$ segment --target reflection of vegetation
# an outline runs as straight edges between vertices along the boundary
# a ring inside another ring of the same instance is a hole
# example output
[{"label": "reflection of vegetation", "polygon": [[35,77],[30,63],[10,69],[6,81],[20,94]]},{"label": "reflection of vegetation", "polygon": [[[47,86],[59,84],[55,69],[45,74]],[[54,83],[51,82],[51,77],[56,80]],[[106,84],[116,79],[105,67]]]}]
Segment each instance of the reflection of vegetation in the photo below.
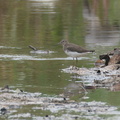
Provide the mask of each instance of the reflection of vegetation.
[{"label": "reflection of vegetation", "polygon": [[118,0],[115,1],[111,0],[103,0],[99,1],[93,0],[88,1],[90,0],[86,0],[91,8],[92,8],[93,12],[98,16],[99,16],[100,19],[102,24],[111,24],[113,26],[119,26],[120,22],[120,15],[118,14],[120,10],[120,1]]},{"label": "reflection of vegetation", "polygon": [[[78,40],[81,44],[81,41],[83,43],[84,32],[83,15],[83,1],[78,1],[80,0],[74,1],[68,1],[70,0],[62,1],[57,1],[55,5],[55,8],[52,10],[56,12],[57,13],[50,13],[50,8],[43,7],[44,10],[48,11],[48,15],[43,13],[37,14],[38,11],[34,12],[33,14],[31,13],[34,8],[35,7],[31,7],[32,3],[31,2],[23,1],[4,1],[2,0],[0,3],[1,3],[0,12],[1,14],[0,21],[2,21],[4,25],[5,26],[0,29],[4,29],[5,34],[4,32],[3,36],[6,40],[5,36],[11,37],[12,41],[11,39],[12,44],[17,44],[17,45],[25,43],[26,44],[34,40],[35,45],[36,44],[40,43],[43,47],[47,42],[54,40],[54,41],[58,41],[62,39],[63,38],[69,38],[72,42],[74,39],[76,43]],[[94,11],[96,15],[101,19],[101,22],[107,22],[102,20],[109,20],[114,25],[118,25],[119,21],[119,14],[118,16],[119,11],[119,7],[120,1],[118,0],[115,1],[111,0],[110,1],[106,0],[97,1],[93,0],[87,1],[89,0],[85,0],[84,3],[87,4],[88,10],[90,7],[93,13]],[[5,17],[6,17],[8,18],[6,20]],[[38,9],[40,9],[39,7],[38,5]]]},{"label": "reflection of vegetation", "polygon": [[63,24],[65,28],[64,29],[64,37],[67,38],[68,38],[68,39],[73,41],[74,40],[78,41],[79,40],[81,41],[82,36],[83,38],[83,34],[84,28],[82,22],[83,24],[83,20],[82,11],[83,1],[73,1],[69,4],[68,5],[69,1],[62,1],[60,5],[60,1],[58,2],[60,10],[58,11],[61,11]]},{"label": "reflection of vegetation", "polygon": [[109,10],[109,16],[108,16],[112,24],[116,26],[120,26],[120,14],[118,14],[120,10],[120,6],[119,8],[120,4],[120,0],[113,1],[111,0],[110,3],[109,7],[110,5]]},{"label": "reflection of vegetation", "polygon": [[[11,1],[11,3],[2,1],[4,2],[2,3],[8,3],[4,5],[4,9],[2,6],[0,9],[0,10],[4,16],[5,15],[8,16],[8,19],[4,19],[4,32],[5,32],[3,37],[7,36],[12,39],[12,41],[11,39],[12,44],[17,44],[17,46],[24,43],[27,44],[31,41],[35,40],[34,41],[35,44],[40,44],[43,46],[48,42],[52,40],[56,41],[60,41],[62,38],[66,37],[72,40],[74,39],[76,40],[80,40],[83,35],[84,28],[82,23],[83,19],[82,14],[82,1],[76,0],[78,1],[73,1],[72,3],[68,4],[69,1],[60,1],[56,2],[55,12],[57,12],[53,14],[48,10],[52,10],[48,8],[44,8],[44,6],[43,5],[44,10],[48,11],[48,15],[43,13],[37,14],[38,11],[37,11],[32,14],[32,9],[34,12],[34,7],[31,7],[32,3],[31,2],[21,1]],[[11,6],[11,4],[13,5],[14,3],[14,6]],[[39,7],[38,5],[38,9],[40,9]],[[5,9],[6,11],[3,10]]]},{"label": "reflection of vegetation", "polygon": [[[1,28],[4,33],[0,35],[4,37],[4,42],[9,40],[7,39],[9,38],[11,42],[8,42],[8,44],[15,44],[18,46],[22,44],[26,45],[33,41],[35,45],[40,44],[41,46],[45,46],[48,42],[49,45],[49,41],[55,41],[57,42],[64,38],[66,38],[70,40],[71,41],[75,40],[75,43],[79,43],[79,44],[84,42],[84,39],[83,39],[85,32],[84,33],[85,27],[84,29],[85,25],[83,23],[83,5],[87,6],[89,10],[91,7],[92,9],[91,10],[101,19],[101,24],[106,24],[106,19],[107,20],[111,21],[111,24],[116,25],[118,25],[119,21],[119,14],[118,16],[120,0],[115,1],[109,0],[111,1],[105,0],[97,1],[93,0],[87,1],[89,0],[85,0],[83,4],[83,1],[78,1],[80,0],[74,1],[68,1],[70,0],[62,1],[56,1],[55,4],[55,8],[53,8],[53,11],[57,13],[52,13],[50,8],[45,7],[41,8],[38,5],[38,8],[32,7],[32,2],[22,1],[4,1],[2,0],[0,10],[1,15],[0,19],[3,23],[5,25]],[[35,10],[43,9],[49,13],[47,14],[42,13],[38,14],[40,12],[38,11],[33,11]],[[8,38],[5,37],[7,36]]]}]

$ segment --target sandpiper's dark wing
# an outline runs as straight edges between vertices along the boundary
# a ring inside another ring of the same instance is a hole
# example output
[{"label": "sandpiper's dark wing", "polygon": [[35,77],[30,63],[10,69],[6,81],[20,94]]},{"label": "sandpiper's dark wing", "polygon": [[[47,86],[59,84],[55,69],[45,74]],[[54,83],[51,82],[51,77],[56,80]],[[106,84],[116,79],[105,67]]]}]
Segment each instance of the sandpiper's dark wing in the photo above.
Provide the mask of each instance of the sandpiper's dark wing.
[{"label": "sandpiper's dark wing", "polygon": [[94,50],[87,50],[79,46],[80,45],[72,44],[70,42],[70,44],[66,46],[66,49],[70,51],[81,53],[88,52],[94,52]]}]

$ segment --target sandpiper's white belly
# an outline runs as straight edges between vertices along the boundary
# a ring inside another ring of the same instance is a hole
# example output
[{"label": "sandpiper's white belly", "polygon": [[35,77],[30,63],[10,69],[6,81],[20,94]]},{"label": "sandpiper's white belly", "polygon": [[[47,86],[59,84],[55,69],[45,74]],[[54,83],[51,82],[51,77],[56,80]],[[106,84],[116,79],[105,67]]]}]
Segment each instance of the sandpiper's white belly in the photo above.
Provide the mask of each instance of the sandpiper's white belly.
[{"label": "sandpiper's white belly", "polygon": [[68,51],[66,49],[65,53],[69,56],[74,58],[79,57],[83,54],[87,53],[85,52],[86,53],[81,53]]}]

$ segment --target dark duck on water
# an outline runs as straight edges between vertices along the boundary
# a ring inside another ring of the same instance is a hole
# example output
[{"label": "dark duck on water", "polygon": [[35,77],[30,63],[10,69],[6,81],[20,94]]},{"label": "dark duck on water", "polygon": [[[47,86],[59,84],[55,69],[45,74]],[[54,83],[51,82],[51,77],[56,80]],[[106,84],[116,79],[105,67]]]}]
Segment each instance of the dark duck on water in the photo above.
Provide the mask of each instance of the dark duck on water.
[{"label": "dark duck on water", "polygon": [[111,65],[114,64],[120,64],[120,50],[118,49],[114,49],[114,53],[112,57],[110,59],[110,56],[108,54],[102,55],[99,56],[100,60],[103,60],[104,58],[105,62],[105,66]]}]

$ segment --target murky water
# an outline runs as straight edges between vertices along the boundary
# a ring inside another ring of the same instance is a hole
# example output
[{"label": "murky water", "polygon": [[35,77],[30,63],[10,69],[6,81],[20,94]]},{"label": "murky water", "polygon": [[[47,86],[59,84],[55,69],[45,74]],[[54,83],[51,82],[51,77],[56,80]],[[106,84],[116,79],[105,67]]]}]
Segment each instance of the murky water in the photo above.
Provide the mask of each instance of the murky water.
[{"label": "murky water", "polygon": [[[41,93],[47,96],[54,96],[64,93],[64,88],[77,81],[82,81],[79,79],[73,73],[73,75],[62,72],[62,69],[66,68],[72,65],[76,65],[78,67],[88,67],[86,68],[94,67],[94,63],[98,58],[100,54],[113,50],[113,48],[120,46],[120,22],[119,9],[120,1],[106,0],[96,1],[98,0],[72,0],[74,1],[66,0],[10,0],[1,0],[0,3],[0,82],[0,86],[2,87],[6,85],[9,85],[11,89],[17,89],[18,88],[31,93]],[[49,110],[40,110],[38,105],[26,105],[19,108],[14,109],[13,113],[9,114],[9,119],[44,119],[41,117],[48,114],[53,115]],[[68,57],[63,51],[61,46],[57,44],[63,39],[69,39],[69,41],[90,49],[95,49],[96,53],[94,54],[83,55],[76,64],[71,57]],[[93,100],[105,102],[108,104],[119,107],[120,106],[119,99],[120,101],[119,92],[112,92],[102,89],[98,90],[95,90],[88,93],[89,98],[88,101],[93,101]],[[39,51],[34,51],[28,47],[30,45],[36,47]],[[81,98],[77,97],[77,102]],[[64,110],[62,113],[64,114]]]}]

